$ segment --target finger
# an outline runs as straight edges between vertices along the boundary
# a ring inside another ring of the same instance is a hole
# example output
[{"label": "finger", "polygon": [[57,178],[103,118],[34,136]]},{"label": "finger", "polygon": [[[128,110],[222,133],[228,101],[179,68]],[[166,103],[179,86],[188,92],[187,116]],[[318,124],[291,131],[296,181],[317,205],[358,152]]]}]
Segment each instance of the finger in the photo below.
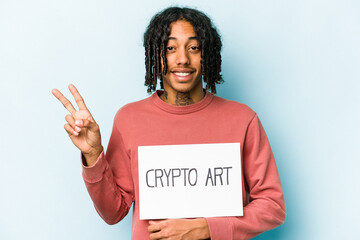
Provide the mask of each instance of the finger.
[{"label": "finger", "polygon": [[65,130],[67,131],[70,137],[73,136],[77,136],[80,134],[74,130],[70,125],[70,123],[69,125],[68,123],[64,125]]},{"label": "finger", "polygon": [[167,239],[161,231],[157,231],[159,232],[151,233],[149,237],[150,239],[151,240],[166,239]]},{"label": "finger", "polygon": [[151,225],[152,224],[160,224],[168,221],[170,220],[167,219],[163,220],[149,220],[149,224]]},{"label": "finger", "polygon": [[75,108],[73,106],[69,100],[65,97],[64,96],[59,90],[55,89],[53,89],[52,92],[53,94],[63,105],[71,114],[75,114],[76,112]]},{"label": "finger", "polygon": [[78,133],[80,133],[81,129],[80,127],[75,125],[75,120],[73,116],[71,115],[66,115],[65,120],[66,118],[66,120],[74,130]]},{"label": "finger", "polygon": [[83,99],[76,88],[73,84],[70,84],[69,87],[69,89],[73,96],[79,108],[79,110],[88,110]]},{"label": "finger", "polygon": [[75,121],[75,126],[82,128],[88,128],[90,131],[94,132],[99,131],[99,126],[95,122],[85,119],[79,119]]},{"label": "finger", "polygon": [[161,225],[159,224],[150,224],[148,227],[148,231],[154,233],[152,232],[157,232],[161,230]]},{"label": "finger", "polygon": [[75,126],[75,120],[73,116],[69,114],[65,116],[65,119],[71,126],[73,129]]}]

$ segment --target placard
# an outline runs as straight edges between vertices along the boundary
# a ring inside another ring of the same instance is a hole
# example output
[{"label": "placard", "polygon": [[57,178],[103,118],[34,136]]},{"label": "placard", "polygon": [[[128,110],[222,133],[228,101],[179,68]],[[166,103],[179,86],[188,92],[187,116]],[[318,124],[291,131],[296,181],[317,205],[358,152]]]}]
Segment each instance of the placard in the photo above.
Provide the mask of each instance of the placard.
[{"label": "placard", "polygon": [[164,145],[158,146],[138,146],[139,191],[140,219],[158,219],[181,218],[213,217],[228,216],[243,216],[242,196],[240,143],[215,143],[213,144]]}]

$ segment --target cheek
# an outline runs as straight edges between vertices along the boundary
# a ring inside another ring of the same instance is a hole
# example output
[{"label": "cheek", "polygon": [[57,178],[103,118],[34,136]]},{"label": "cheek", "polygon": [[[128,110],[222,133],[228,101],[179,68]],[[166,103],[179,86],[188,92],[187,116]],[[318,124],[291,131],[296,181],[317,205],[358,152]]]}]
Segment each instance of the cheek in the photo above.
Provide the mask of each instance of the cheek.
[{"label": "cheek", "polygon": [[201,62],[201,58],[198,58],[196,61],[196,67],[201,70],[202,66]]},{"label": "cheek", "polygon": [[172,65],[175,61],[176,57],[174,54],[170,54],[166,56],[167,64],[168,66]]},{"label": "cheek", "polygon": [[202,55],[198,54],[194,56],[193,55],[192,61],[193,59],[193,64],[196,65],[201,65],[201,56]]}]

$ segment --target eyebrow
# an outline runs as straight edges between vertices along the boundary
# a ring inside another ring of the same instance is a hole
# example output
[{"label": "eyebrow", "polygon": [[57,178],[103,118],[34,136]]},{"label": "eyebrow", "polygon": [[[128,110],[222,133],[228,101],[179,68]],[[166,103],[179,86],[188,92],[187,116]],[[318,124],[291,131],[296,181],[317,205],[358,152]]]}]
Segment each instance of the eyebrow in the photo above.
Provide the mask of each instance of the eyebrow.
[{"label": "eyebrow", "polygon": [[[195,36],[191,37],[187,38],[190,40],[197,40],[197,37]],[[177,38],[173,37],[169,37],[168,40],[177,40]]]}]

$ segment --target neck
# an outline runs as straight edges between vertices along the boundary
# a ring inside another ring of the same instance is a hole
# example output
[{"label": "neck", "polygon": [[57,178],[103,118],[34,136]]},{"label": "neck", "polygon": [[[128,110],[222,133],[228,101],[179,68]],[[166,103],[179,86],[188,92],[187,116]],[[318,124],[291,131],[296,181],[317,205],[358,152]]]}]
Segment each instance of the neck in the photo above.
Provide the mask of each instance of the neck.
[{"label": "neck", "polygon": [[184,106],[193,104],[203,99],[205,95],[205,91],[203,91],[202,89],[201,94],[192,94],[189,92],[175,92],[175,94],[169,94],[169,92],[164,89],[164,93],[159,97],[164,101],[172,105],[179,106]]}]

